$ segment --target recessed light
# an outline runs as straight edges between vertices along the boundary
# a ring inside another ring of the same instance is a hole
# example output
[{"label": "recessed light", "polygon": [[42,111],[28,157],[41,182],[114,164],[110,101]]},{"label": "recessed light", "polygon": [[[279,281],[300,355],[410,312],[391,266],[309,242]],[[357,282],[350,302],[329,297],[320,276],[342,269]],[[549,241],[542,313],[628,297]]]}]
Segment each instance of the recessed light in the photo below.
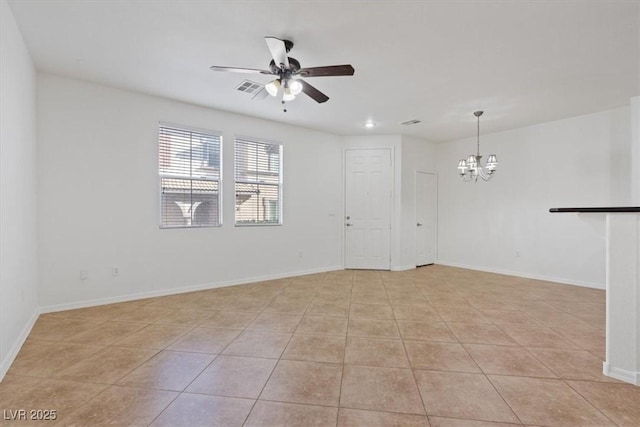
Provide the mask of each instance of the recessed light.
[{"label": "recessed light", "polygon": [[364,124],[365,128],[372,128],[376,126],[376,124],[372,121],[368,121]]}]

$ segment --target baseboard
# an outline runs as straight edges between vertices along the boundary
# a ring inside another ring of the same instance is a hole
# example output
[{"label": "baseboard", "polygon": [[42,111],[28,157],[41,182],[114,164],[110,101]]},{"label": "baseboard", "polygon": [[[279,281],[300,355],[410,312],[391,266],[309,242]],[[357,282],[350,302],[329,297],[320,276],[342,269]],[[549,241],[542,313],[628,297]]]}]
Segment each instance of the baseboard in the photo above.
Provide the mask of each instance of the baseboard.
[{"label": "baseboard", "polygon": [[605,284],[586,282],[563,278],[511,271],[509,270],[497,269],[479,266],[469,265],[458,263],[438,260],[435,264],[447,266],[467,269],[493,273],[513,276],[537,280],[547,281],[557,283],[591,288],[603,290],[605,289]]},{"label": "baseboard", "polygon": [[14,343],[6,357],[2,361],[0,365],[0,382],[3,380],[10,367],[18,354],[21,348],[31,331],[40,314],[40,311],[37,307],[29,320]]},{"label": "baseboard", "polygon": [[391,267],[390,271],[405,271],[413,269],[417,268],[416,267],[415,265],[409,265],[405,266]]},{"label": "baseboard", "polygon": [[639,386],[640,386],[640,372],[636,372],[623,369],[611,366],[608,362],[603,362],[603,374],[612,378]]},{"label": "baseboard", "polygon": [[95,306],[100,305],[132,301],[141,299],[173,295],[184,293],[252,283],[256,282],[281,279],[286,278],[311,274],[323,273],[332,271],[343,270],[344,266],[332,266],[330,267],[298,271],[279,274],[259,276],[234,280],[225,281],[194,285],[177,288],[166,289],[154,291],[150,291],[118,296],[58,304],[41,307],[40,313],[48,313]]}]

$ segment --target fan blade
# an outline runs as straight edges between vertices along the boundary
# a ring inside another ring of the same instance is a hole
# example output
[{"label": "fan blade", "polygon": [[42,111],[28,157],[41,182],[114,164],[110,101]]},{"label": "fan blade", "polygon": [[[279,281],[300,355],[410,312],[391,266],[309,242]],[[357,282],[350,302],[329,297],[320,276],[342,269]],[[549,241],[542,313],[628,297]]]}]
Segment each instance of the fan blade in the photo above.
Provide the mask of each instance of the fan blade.
[{"label": "fan blade", "polygon": [[239,73],[254,74],[266,74],[271,75],[272,73],[271,71],[255,69],[243,68],[231,67],[215,66],[211,66],[210,69],[214,71],[231,72]]},{"label": "fan blade", "polygon": [[307,68],[303,68],[296,73],[304,77],[310,77],[333,76],[352,76],[355,71],[353,67],[348,64],[343,65],[338,65],[317,67]]},{"label": "fan blade", "polygon": [[284,41],[275,37],[271,37],[267,36],[265,40],[267,44],[275,63],[279,68],[282,63],[285,69],[289,69],[289,63],[286,49]]},{"label": "fan blade", "polygon": [[314,87],[306,82],[300,79],[298,79],[303,85],[302,91],[317,102],[319,103],[323,103],[330,99],[324,94]]}]

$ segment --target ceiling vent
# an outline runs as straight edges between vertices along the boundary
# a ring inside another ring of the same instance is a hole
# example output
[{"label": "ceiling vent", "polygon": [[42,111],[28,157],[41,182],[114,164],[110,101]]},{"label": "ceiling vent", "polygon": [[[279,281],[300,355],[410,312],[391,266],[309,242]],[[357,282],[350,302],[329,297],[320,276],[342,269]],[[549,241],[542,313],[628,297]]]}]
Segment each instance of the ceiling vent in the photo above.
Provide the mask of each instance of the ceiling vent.
[{"label": "ceiling vent", "polygon": [[245,80],[240,83],[240,85],[236,87],[236,90],[247,93],[253,95],[260,91],[264,86],[263,84],[258,83],[247,80]]},{"label": "ceiling vent", "polygon": [[416,119],[413,119],[402,122],[401,124],[407,126],[414,125],[420,123],[421,123],[421,121]]}]

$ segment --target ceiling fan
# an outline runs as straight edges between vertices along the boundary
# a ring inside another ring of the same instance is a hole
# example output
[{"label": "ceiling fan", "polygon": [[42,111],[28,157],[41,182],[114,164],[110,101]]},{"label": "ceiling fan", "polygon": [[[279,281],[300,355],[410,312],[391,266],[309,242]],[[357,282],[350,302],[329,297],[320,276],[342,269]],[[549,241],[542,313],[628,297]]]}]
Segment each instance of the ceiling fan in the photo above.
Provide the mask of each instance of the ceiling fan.
[{"label": "ceiling fan", "polygon": [[325,103],[329,97],[305,81],[300,77],[352,76],[355,70],[351,65],[336,65],[306,68],[302,68],[298,60],[287,55],[293,47],[293,42],[274,37],[266,36],[265,40],[273,58],[270,62],[268,70],[218,66],[210,66],[211,70],[218,71],[254,74],[274,75],[278,77],[264,86],[269,95],[276,97],[282,88],[282,102],[293,100],[301,91],[319,103]]}]

